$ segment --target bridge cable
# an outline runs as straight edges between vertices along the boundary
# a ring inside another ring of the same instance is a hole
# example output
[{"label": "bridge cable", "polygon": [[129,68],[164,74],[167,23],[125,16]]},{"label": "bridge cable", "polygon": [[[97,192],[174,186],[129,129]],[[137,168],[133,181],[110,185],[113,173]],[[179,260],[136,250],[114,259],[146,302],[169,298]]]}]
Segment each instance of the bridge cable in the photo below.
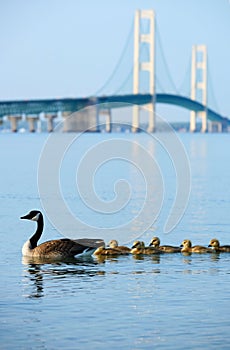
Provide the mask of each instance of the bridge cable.
[{"label": "bridge cable", "polygon": [[161,38],[159,28],[157,21],[156,22],[156,30],[157,34],[156,36],[158,40],[159,44],[159,46],[161,53],[163,61],[164,64],[167,72],[168,77],[172,86],[174,90],[177,94],[180,94],[177,88],[171,75],[169,67],[166,60],[164,52]]},{"label": "bridge cable", "polygon": [[212,81],[211,74],[209,67],[209,62],[208,65],[207,73],[208,77],[208,88],[209,88],[211,92],[211,96],[213,101],[213,104],[218,113],[221,114],[220,111],[220,110],[216,97],[214,90]]},{"label": "bridge cable", "polygon": [[102,86],[101,88],[96,91],[94,95],[98,95],[110,82],[113,78],[117,72],[120,65],[122,61],[128,47],[129,42],[132,35],[133,31],[134,20],[133,19],[131,26],[131,27],[124,45],[122,52],[114,69],[109,77],[106,81]]},{"label": "bridge cable", "polygon": [[[180,85],[179,88],[180,95],[185,96],[186,96],[190,97],[191,93],[191,89],[190,84],[187,84],[187,80],[189,76],[190,78],[191,64],[191,57],[190,55],[188,62],[185,72],[185,73],[182,80]],[[186,89],[186,91],[184,90],[184,86]],[[185,87],[186,85],[187,87]]]}]

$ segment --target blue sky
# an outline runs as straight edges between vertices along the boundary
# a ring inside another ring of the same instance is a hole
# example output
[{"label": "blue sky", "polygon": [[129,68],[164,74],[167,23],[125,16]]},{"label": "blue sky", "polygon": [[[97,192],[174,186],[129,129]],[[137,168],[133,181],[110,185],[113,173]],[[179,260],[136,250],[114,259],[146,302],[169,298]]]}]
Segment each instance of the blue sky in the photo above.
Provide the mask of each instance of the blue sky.
[{"label": "blue sky", "polygon": [[[0,45],[1,49],[0,80],[0,100],[61,97],[86,96],[94,94],[104,83],[112,72],[120,56],[130,30],[136,9],[155,9],[157,22],[164,51],[171,74],[176,84],[180,84],[183,79],[191,54],[192,44],[206,44],[208,48],[208,57],[209,69],[220,113],[230,117],[229,91],[230,71],[230,0],[118,0],[114,1],[98,0],[19,0],[0,1]],[[172,113],[178,110],[171,109]]]}]

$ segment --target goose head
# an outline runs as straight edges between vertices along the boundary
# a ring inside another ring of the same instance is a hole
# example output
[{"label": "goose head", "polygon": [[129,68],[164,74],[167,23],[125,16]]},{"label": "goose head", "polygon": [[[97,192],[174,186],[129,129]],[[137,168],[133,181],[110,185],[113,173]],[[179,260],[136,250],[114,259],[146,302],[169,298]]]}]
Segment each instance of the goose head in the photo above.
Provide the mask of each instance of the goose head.
[{"label": "goose head", "polygon": [[20,217],[20,219],[25,219],[33,221],[38,221],[39,219],[42,215],[40,211],[36,210],[33,210],[31,211],[27,214],[24,216]]}]

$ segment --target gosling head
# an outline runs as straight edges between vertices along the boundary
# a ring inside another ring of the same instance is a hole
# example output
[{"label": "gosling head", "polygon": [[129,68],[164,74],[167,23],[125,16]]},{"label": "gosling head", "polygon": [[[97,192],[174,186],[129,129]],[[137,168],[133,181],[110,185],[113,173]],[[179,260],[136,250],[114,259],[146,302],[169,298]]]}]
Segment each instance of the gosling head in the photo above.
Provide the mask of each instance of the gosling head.
[{"label": "gosling head", "polygon": [[180,247],[187,248],[191,248],[192,246],[192,244],[190,240],[186,239],[187,240],[184,240],[180,246]]},{"label": "gosling head", "polygon": [[153,237],[149,245],[150,246],[155,247],[159,247],[160,245],[160,239],[157,237]]},{"label": "gosling head", "polygon": [[118,247],[118,241],[116,240],[111,240],[109,243],[109,247],[113,249]]},{"label": "gosling head", "polygon": [[132,246],[132,249],[137,248],[144,248],[145,246],[144,242],[142,241],[135,241]]},{"label": "gosling head", "polygon": [[209,244],[208,247],[217,248],[219,248],[220,244],[218,240],[214,238],[215,239],[211,239]]},{"label": "gosling head", "polygon": [[30,211],[27,215],[20,217],[20,219],[25,219],[33,221],[38,221],[41,215],[42,215],[40,211],[36,210],[34,210]]}]

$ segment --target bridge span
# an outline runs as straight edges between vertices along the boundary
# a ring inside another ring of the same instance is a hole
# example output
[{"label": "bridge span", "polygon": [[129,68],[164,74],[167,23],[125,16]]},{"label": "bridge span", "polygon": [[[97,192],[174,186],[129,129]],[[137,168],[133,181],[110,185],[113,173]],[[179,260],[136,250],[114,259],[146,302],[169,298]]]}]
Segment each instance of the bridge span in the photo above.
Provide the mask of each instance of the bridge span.
[{"label": "bridge span", "polygon": [[206,111],[208,120],[212,122],[220,123],[223,130],[227,128],[230,124],[230,120],[211,109],[205,106],[199,102],[180,95],[160,93],[156,93],[154,96],[150,94],[140,94],[116,95],[94,97],[74,98],[47,99],[4,101],[0,101],[0,117],[7,116],[15,117],[23,115],[30,116],[33,118],[37,117],[40,113],[44,113],[46,115],[56,115],[58,112],[71,113],[81,110],[89,106],[99,106],[99,109],[106,109],[110,110],[114,108],[129,107],[136,105],[146,105],[151,104],[154,98],[155,103],[168,104],[174,105],[185,108],[191,111],[199,112]]}]

